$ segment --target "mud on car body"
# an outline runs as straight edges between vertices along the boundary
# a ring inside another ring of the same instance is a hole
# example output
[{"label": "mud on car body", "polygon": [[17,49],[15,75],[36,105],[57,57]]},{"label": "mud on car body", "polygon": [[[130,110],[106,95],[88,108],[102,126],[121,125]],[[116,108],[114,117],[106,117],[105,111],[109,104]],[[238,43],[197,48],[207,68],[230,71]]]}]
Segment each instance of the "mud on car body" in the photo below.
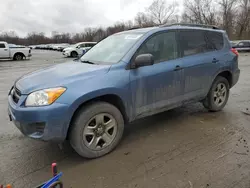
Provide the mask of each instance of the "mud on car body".
[{"label": "mud on car body", "polygon": [[224,108],[228,100],[229,90],[237,83],[240,73],[238,66],[238,52],[231,48],[226,32],[211,26],[179,24],[125,31],[108,37],[97,44],[76,61],[61,64],[31,73],[20,78],[15,83],[9,94],[8,100],[9,106],[9,115],[21,132],[31,138],[49,141],[63,141],[68,138],[72,146],[82,157],[93,158],[102,156],[112,151],[118,144],[122,137],[125,125],[134,120],[193,102],[202,102],[205,107],[211,111],[218,111]]}]

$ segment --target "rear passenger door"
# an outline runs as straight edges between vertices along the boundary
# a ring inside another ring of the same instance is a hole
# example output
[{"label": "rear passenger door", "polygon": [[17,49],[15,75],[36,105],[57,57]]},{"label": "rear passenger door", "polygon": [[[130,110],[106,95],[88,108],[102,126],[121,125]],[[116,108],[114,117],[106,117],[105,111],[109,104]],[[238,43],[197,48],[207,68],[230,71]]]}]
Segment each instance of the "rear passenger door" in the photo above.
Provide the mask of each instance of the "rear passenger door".
[{"label": "rear passenger door", "polygon": [[223,35],[220,33],[210,31],[200,30],[180,30],[179,37],[179,41],[181,50],[182,58],[182,63],[184,71],[184,104],[192,101],[196,101],[202,99],[206,96],[208,92],[215,74],[219,70],[221,58],[220,50],[223,46]]}]

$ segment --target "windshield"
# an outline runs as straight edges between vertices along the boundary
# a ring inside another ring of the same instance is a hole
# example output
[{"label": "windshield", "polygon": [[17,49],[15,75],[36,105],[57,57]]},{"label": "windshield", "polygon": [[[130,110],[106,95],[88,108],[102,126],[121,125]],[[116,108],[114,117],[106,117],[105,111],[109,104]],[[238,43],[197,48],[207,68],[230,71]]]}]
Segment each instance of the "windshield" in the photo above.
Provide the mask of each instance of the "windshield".
[{"label": "windshield", "polygon": [[97,44],[81,57],[81,61],[88,61],[100,64],[104,63],[105,64],[114,64],[119,62],[122,58],[129,50],[139,39],[142,35],[143,34],[133,33],[123,33],[119,34],[116,34],[108,37]]},{"label": "windshield", "polygon": [[70,47],[76,47],[81,43],[78,43],[70,45]]}]

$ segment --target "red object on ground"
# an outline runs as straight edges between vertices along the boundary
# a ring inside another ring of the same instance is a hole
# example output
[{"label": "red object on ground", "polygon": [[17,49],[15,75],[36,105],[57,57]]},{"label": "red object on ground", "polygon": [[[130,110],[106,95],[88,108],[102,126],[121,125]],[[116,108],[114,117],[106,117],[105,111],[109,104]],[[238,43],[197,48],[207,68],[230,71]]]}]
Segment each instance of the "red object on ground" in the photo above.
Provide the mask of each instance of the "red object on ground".
[{"label": "red object on ground", "polygon": [[52,166],[52,172],[53,176],[56,176],[57,174],[57,163],[52,163],[51,168]]}]

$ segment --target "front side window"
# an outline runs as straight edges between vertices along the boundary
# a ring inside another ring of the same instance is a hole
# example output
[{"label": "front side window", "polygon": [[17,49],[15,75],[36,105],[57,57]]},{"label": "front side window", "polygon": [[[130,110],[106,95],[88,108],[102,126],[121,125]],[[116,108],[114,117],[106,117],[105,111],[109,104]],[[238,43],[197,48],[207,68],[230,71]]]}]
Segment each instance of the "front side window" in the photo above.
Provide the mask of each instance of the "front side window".
[{"label": "front side window", "polygon": [[213,50],[211,46],[212,45],[208,45],[205,38],[205,33],[204,31],[194,30],[189,30],[185,31],[180,31],[180,44],[182,51],[182,55],[184,56],[188,56],[203,53]]},{"label": "front side window", "polygon": [[79,48],[83,48],[86,47],[86,44],[81,44],[80,43]]},{"label": "front side window", "polygon": [[98,43],[94,46],[86,53],[81,57],[81,61],[90,61],[94,63],[101,64],[114,64],[119,62],[131,48],[141,37],[144,34],[138,33],[134,33],[130,32],[132,33],[121,33],[115,34],[110,36]]},{"label": "front side window", "polygon": [[177,44],[176,37],[176,33],[174,32],[166,32],[164,33],[156,34],[150,38],[141,46],[136,54],[136,56],[140,55],[141,54],[152,54],[154,57],[155,63],[160,62],[162,62],[175,59],[178,57]]},{"label": "front side window", "polygon": [[89,43],[85,44],[85,47],[92,47],[96,44],[92,43]]},{"label": "front side window", "polygon": [[5,48],[5,44],[1,43],[0,44],[0,48]]}]

